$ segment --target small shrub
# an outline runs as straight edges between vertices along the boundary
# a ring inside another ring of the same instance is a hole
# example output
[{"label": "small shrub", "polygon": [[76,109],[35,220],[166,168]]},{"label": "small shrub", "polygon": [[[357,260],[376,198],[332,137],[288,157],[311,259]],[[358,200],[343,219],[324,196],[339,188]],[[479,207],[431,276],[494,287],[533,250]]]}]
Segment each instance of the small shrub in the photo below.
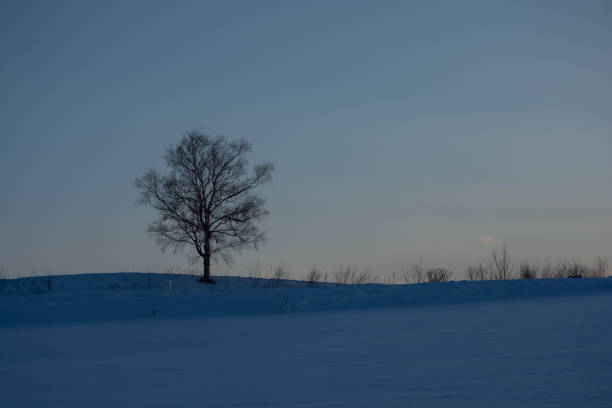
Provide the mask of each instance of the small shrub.
[{"label": "small shrub", "polygon": [[402,272],[402,277],[405,283],[425,283],[425,272],[422,261],[423,260],[419,259],[413,262],[408,269]]},{"label": "small shrub", "polygon": [[262,275],[262,269],[261,265],[258,261],[256,264],[253,268],[249,270],[249,276],[251,279],[251,286],[254,287],[259,287],[261,283]]},{"label": "small shrub", "polygon": [[537,277],[538,270],[538,266],[530,263],[526,261],[520,263],[519,270],[519,275],[521,279],[536,279]]},{"label": "small shrub", "polygon": [[361,272],[359,272],[355,266],[348,266],[346,267],[340,267],[336,270],[335,275],[335,279],[337,284],[344,285],[357,285],[370,283],[374,280],[371,274],[367,269]]},{"label": "small shrub", "polygon": [[558,263],[555,269],[555,278],[581,278],[589,276],[589,267],[583,264],[578,261],[568,261],[566,260]]},{"label": "small shrub", "polygon": [[608,270],[608,262],[606,258],[601,257],[597,257],[595,261],[595,265],[592,269],[592,277],[597,278],[604,278],[607,276]]},{"label": "small shrub", "polygon": [[445,282],[449,280],[453,272],[443,268],[433,268],[426,271],[426,278],[428,282]]},{"label": "small shrub", "polygon": [[315,267],[313,267],[307,274],[305,278],[305,280],[309,285],[314,286],[322,280],[323,274]]},{"label": "small shrub", "polygon": [[345,285],[349,284],[351,277],[352,274],[356,273],[356,269],[353,267],[348,266],[345,268],[341,266],[335,271],[334,276],[336,283],[341,285]]},{"label": "small shrub", "polygon": [[479,263],[478,265],[472,265],[467,267],[466,272],[466,276],[467,280],[473,280],[471,281],[482,280],[487,280],[488,276],[488,274],[487,270],[483,265]]},{"label": "small shrub", "polygon": [[357,273],[352,282],[353,285],[359,285],[364,284],[373,283],[378,279],[374,277],[373,277],[369,270],[364,270],[364,271]]},{"label": "small shrub", "polygon": [[272,270],[271,277],[272,283],[276,285],[277,286],[279,286],[282,280],[286,280],[288,278],[289,274],[285,266],[284,265],[280,265],[278,266]]},{"label": "small shrub", "polygon": [[555,277],[555,268],[554,268],[550,259],[548,259],[541,268],[540,275],[542,279],[551,279]]}]

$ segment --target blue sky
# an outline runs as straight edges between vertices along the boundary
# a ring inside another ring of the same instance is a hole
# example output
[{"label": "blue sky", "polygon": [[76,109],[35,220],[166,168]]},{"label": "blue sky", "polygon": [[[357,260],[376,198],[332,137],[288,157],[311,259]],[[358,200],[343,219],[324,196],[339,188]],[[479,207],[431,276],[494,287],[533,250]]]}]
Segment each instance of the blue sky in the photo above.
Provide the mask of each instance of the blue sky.
[{"label": "blue sky", "polygon": [[269,202],[270,215],[263,224],[270,238],[259,252],[240,255],[232,266],[219,265],[217,272],[244,273],[258,260],[266,270],[282,262],[298,278],[312,265],[331,271],[342,263],[365,267],[382,276],[397,272],[419,256],[427,266],[451,267],[459,278],[468,263],[487,260],[492,247],[507,243],[514,258],[534,260],[572,258],[588,261],[598,255],[612,257],[612,51],[612,3],[605,1],[408,2],[338,1],[312,2],[92,2],[1,2],[0,7],[0,263],[10,274],[102,272],[191,267],[183,255],[162,254],[144,231],[154,213],[135,204],[134,180],[151,167],[162,167],[164,150],[190,128],[249,140],[254,146],[252,161],[272,160],[276,167],[273,183],[260,190]]}]

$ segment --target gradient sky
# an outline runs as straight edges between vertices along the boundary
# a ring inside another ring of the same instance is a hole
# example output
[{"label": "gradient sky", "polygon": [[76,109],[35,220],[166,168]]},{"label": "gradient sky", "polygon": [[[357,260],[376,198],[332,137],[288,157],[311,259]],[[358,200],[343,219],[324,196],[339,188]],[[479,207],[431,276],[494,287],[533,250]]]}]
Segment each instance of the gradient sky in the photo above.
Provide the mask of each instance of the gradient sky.
[{"label": "gradient sky", "polygon": [[219,266],[214,272],[243,274],[259,260],[265,272],[281,262],[298,278],[312,265],[332,271],[341,263],[367,268],[381,276],[397,273],[419,256],[427,266],[451,267],[459,279],[468,263],[488,260],[492,248],[507,242],[514,260],[575,259],[590,261],[598,254],[612,259],[612,6],[611,1],[439,1],[203,2],[1,1],[0,12],[0,263],[9,274],[83,273],[193,268],[182,254],[162,254],[144,231],[154,212],[135,205],[134,179],[151,167],[162,168],[165,149],[191,128],[251,141],[254,146],[252,161],[271,160],[276,166],[273,182],[260,190],[269,202],[270,215],[263,224],[270,238],[259,252],[240,255],[232,266]]}]

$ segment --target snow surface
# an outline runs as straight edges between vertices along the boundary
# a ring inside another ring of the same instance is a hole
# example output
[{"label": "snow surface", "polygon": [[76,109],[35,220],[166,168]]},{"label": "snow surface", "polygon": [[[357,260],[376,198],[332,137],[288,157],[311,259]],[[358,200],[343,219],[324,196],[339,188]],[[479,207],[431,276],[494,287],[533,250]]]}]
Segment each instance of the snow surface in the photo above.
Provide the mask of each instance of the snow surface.
[{"label": "snow surface", "polygon": [[[369,285],[353,287],[305,287],[293,281],[277,287],[272,281],[221,277],[213,288],[195,284],[193,277],[135,274],[55,276],[52,292],[35,295],[32,283],[9,281],[0,299],[0,406],[12,407],[227,407],[250,406],[283,407],[492,407],[612,407],[612,279],[458,282],[416,285]],[[173,290],[168,292],[168,279],[173,280]]]}]

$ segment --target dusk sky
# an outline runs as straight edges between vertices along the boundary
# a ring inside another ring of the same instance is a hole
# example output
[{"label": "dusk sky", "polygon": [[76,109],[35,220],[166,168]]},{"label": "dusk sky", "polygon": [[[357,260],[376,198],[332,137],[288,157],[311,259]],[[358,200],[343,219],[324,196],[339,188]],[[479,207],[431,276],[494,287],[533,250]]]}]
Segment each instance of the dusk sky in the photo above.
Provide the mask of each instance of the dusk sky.
[{"label": "dusk sky", "polygon": [[455,279],[462,278],[466,264],[489,260],[491,249],[506,242],[513,260],[575,259],[591,262],[595,256],[612,257],[612,1],[277,1],[180,2],[128,1],[1,1],[0,10],[0,263],[10,275],[144,271],[165,272],[168,268],[201,270],[182,254],[162,253],[145,231],[155,214],[151,209],[135,205],[138,194],[133,181],[151,167],[162,169],[165,150],[191,128],[253,143],[252,163],[269,160],[276,166],[272,182],[258,190],[267,200],[270,214],[262,224],[269,239],[259,251],[236,255],[234,265],[216,265],[213,273],[243,274],[259,260],[265,273],[278,264],[286,265],[294,278],[302,277],[312,265],[331,272],[340,264],[367,268],[381,277],[397,273],[419,257],[427,265],[453,269]]}]

